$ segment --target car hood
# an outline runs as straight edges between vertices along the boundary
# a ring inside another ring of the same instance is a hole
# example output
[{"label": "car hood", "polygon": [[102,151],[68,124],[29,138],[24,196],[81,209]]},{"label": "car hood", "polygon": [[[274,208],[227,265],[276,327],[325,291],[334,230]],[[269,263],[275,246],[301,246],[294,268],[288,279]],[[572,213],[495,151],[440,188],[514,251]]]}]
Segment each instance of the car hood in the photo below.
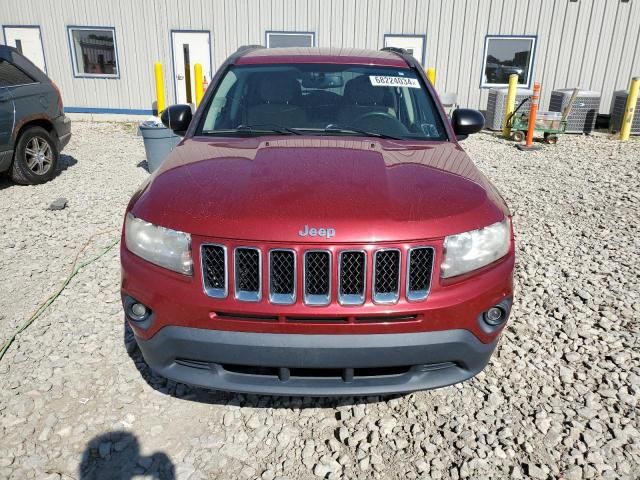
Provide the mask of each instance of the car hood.
[{"label": "car hood", "polygon": [[301,236],[298,232],[313,228],[334,230],[332,243],[353,242],[363,243],[434,238],[481,227],[500,220],[509,212],[496,191],[457,144],[449,142],[422,142],[413,144],[388,140],[336,137],[280,137],[231,139],[189,138],[180,144],[135,196],[132,209],[134,215],[156,224],[197,235],[222,238],[284,242],[327,242],[327,236]]}]

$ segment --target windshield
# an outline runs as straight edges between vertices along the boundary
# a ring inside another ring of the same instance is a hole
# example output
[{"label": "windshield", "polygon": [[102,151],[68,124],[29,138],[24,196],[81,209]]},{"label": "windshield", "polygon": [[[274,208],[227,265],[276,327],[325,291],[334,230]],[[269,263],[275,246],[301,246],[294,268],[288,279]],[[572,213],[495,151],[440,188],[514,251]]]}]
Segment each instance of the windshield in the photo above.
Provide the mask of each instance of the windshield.
[{"label": "windshield", "polygon": [[205,108],[204,115],[195,135],[264,135],[269,134],[294,135],[361,135],[388,138],[430,140],[447,140],[445,130],[432,98],[414,71],[407,69],[365,66],[325,64],[295,64],[291,65],[259,65],[230,67],[220,82],[214,96]]}]

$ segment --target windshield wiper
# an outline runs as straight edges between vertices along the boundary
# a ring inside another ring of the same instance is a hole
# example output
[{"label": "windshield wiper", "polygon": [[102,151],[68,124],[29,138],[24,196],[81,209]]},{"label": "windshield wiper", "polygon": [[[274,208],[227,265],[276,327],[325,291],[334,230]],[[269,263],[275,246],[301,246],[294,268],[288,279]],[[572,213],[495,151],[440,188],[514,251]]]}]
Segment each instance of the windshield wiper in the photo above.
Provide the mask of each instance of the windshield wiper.
[{"label": "windshield wiper", "polygon": [[247,131],[251,132],[256,131],[266,131],[280,134],[284,134],[288,133],[296,135],[302,135],[302,133],[296,129],[282,126],[275,124],[267,123],[265,124],[239,125],[236,130],[239,131]]},{"label": "windshield wiper", "polygon": [[302,135],[302,133],[296,129],[285,127],[275,124],[257,124],[253,125],[240,125],[236,128],[230,129],[221,129],[211,130],[203,132],[206,135],[230,135],[228,134],[258,135],[266,133],[274,133],[282,135],[286,135],[290,134],[297,135]]},{"label": "windshield wiper", "polygon": [[352,133],[359,134],[364,136],[381,138],[386,139],[403,140],[403,138],[382,133],[365,131],[349,126],[344,127],[335,125],[329,125],[323,130],[327,133]]}]

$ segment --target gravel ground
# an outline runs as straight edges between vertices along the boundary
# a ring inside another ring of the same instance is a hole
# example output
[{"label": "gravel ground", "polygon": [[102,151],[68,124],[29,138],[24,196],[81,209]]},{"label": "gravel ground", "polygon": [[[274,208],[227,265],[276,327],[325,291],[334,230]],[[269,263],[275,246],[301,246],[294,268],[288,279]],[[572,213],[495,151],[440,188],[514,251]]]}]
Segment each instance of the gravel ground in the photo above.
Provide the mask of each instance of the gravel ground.
[{"label": "gravel ground", "polygon": [[[376,397],[321,400],[305,398],[273,398],[210,392],[166,381],[153,375],[143,362],[124,323],[119,300],[119,261],[116,247],[81,271],[46,311],[16,341],[0,364],[0,478],[180,478],[308,479],[321,477],[402,479],[425,478],[640,478],[640,350],[639,346],[640,292],[640,162],[638,138],[624,145],[603,136],[562,138],[557,146],[526,154],[489,134],[480,134],[465,141],[465,147],[503,194],[513,210],[518,243],[517,298],[509,326],[488,368],[473,380],[453,387],[384,399]],[[79,250],[92,238],[79,261],[101,253],[117,236],[126,202],[145,175],[142,143],[133,126],[75,122],[73,138],[63,157],[63,170],[50,184],[23,188],[0,178],[0,334],[3,339],[65,280]],[[68,207],[61,211],[44,210],[50,202],[60,196],[68,198]]]}]

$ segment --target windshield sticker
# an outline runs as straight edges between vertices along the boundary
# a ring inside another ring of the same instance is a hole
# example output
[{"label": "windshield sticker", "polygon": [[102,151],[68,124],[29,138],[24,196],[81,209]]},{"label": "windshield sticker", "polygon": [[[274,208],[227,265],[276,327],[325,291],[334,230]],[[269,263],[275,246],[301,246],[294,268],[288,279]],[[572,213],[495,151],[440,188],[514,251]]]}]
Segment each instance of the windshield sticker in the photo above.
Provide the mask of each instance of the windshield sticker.
[{"label": "windshield sticker", "polygon": [[394,76],[385,76],[371,75],[369,77],[372,85],[375,86],[392,87],[396,87],[421,88],[420,84],[416,78],[410,78]]}]

